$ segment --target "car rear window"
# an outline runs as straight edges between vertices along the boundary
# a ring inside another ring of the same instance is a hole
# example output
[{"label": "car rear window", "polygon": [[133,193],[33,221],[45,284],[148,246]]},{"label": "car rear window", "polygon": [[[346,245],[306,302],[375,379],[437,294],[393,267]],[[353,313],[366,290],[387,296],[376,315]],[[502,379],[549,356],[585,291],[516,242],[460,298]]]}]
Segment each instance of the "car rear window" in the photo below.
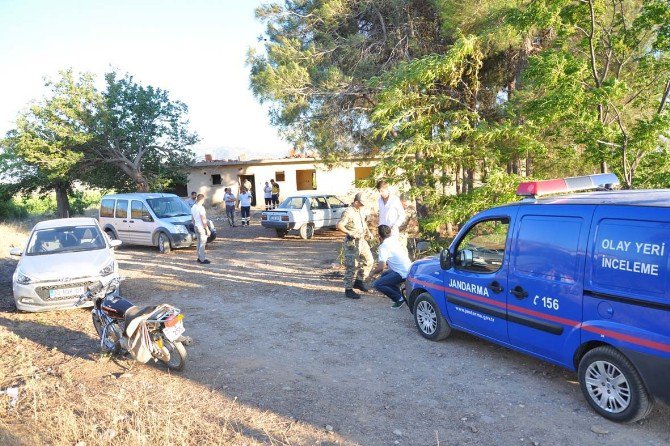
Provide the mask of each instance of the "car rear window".
[{"label": "car rear window", "polygon": [[520,225],[515,243],[513,266],[517,274],[544,278],[566,282],[574,281],[577,275],[578,257],[578,244],[583,221],[580,217],[571,217],[526,215],[520,221]]},{"label": "car rear window", "polygon": [[103,199],[100,206],[100,217],[114,218],[114,205],[115,204],[113,199]]}]

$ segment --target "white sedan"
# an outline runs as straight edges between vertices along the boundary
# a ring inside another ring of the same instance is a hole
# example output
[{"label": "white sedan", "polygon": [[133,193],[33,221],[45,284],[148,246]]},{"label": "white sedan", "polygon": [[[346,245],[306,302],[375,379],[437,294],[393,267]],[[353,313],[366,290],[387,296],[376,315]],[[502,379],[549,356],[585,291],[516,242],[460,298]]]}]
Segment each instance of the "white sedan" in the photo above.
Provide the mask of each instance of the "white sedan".
[{"label": "white sedan", "polygon": [[262,227],[275,229],[278,237],[283,237],[291,230],[297,230],[303,239],[308,239],[312,238],[315,230],[322,228],[335,228],[340,219],[342,214],[348,205],[334,195],[315,193],[295,194],[286,198],[278,208],[262,213],[261,222]]},{"label": "white sedan", "polygon": [[118,264],[115,258],[113,249],[122,243],[117,240],[109,240],[103,232],[94,218],[69,218],[43,221],[34,226],[24,250],[15,247],[9,254],[21,257],[13,276],[13,292],[17,309],[24,311],[42,311],[58,309],[72,308],[87,286],[100,281],[106,287],[113,279],[118,278]]}]

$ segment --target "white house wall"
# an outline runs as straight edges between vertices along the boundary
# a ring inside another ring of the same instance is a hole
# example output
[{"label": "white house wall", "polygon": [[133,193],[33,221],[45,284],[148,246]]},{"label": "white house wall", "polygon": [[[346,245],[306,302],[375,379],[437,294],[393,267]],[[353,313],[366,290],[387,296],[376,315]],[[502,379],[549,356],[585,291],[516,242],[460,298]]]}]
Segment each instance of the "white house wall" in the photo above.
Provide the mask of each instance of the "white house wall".
[{"label": "white house wall", "polygon": [[[296,175],[296,170],[316,170],[317,192],[329,193],[345,197],[350,195],[354,192],[355,167],[371,167],[375,164],[371,162],[350,162],[329,169],[323,164],[315,164],[311,162],[293,163],[262,164],[250,165],[200,166],[192,168],[188,175],[188,193],[195,192],[204,194],[208,203],[217,204],[223,201],[224,189],[229,186],[236,195],[239,191],[239,184],[238,179],[240,175],[254,175],[254,180],[257,199],[257,207],[263,207],[263,190],[265,182],[275,178],[275,173],[283,170],[285,177],[284,181],[278,181],[280,188],[280,199],[297,192]],[[221,175],[221,185],[212,185],[212,175]]]}]

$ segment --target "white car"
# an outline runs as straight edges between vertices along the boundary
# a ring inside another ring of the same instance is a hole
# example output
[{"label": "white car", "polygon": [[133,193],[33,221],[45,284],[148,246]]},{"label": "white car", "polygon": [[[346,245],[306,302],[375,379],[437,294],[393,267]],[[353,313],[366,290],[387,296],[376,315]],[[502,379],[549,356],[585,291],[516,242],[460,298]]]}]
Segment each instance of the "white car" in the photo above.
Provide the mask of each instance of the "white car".
[{"label": "white car", "polygon": [[262,212],[261,223],[263,227],[275,229],[278,237],[284,237],[291,230],[297,230],[303,239],[312,239],[315,229],[328,228],[334,229],[337,225],[342,214],[348,205],[334,195],[314,193],[306,194],[298,194],[290,196],[283,201],[277,209]]},{"label": "white car", "polygon": [[113,279],[118,278],[118,264],[115,258],[113,249],[122,243],[118,240],[111,240],[104,234],[95,218],[69,218],[44,221],[36,224],[24,249],[15,248],[10,251],[11,255],[22,256],[13,275],[13,292],[17,309],[24,311],[44,311],[58,309],[72,308],[89,285],[100,282],[106,287]]}]

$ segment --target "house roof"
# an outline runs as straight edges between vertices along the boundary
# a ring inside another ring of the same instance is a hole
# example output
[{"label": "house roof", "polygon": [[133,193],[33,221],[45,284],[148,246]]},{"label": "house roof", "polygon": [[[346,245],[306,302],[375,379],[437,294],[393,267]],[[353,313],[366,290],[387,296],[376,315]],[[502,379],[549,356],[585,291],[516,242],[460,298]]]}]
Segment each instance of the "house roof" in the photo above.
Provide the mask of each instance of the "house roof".
[{"label": "house roof", "polygon": [[[302,164],[318,164],[323,163],[326,161],[315,158],[282,158],[280,159],[258,159],[241,161],[239,160],[223,160],[201,161],[195,163],[190,166],[194,168],[209,167],[236,166],[269,165]],[[351,162],[377,161],[379,158],[353,158],[342,161]]]}]

